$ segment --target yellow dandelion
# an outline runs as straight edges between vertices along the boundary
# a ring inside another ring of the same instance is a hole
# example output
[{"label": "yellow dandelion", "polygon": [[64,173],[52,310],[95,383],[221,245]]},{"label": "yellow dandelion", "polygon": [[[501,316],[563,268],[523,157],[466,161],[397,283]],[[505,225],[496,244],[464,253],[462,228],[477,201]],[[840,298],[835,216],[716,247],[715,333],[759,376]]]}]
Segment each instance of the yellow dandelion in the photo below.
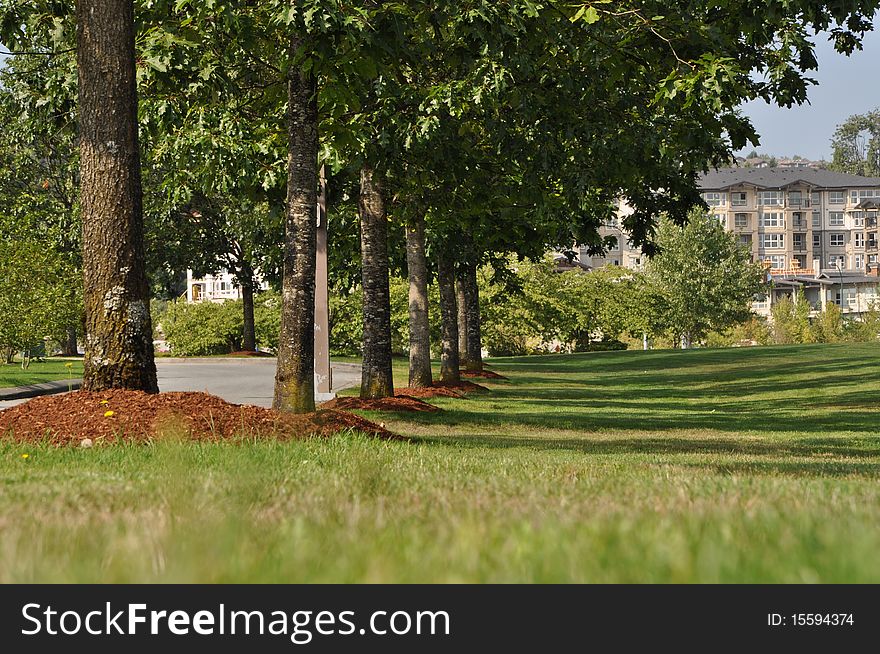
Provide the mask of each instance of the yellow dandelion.
[{"label": "yellow dandelion", "polygon": [[109,403],[109,401],[105,399],[104,400],[100,400],[99,404],[100,403],[102,405],[108,405]]},{"label": "yellow dandelion", "polygon": [[111,410],[109,410],[104,413],[104,417],[111,417],[115,415],[115,412]]},{"label": "yellow dandelion", "polygon": [[69,369],[72,369],[73,365],[73,363],[69,362],[65,364],[65,367]]},{"label": "yellow dandelion", "polygon": [[26,454],[22,454],[21,457],[23,459],[27,459],[29,458],[29,454],[25,453]]}]

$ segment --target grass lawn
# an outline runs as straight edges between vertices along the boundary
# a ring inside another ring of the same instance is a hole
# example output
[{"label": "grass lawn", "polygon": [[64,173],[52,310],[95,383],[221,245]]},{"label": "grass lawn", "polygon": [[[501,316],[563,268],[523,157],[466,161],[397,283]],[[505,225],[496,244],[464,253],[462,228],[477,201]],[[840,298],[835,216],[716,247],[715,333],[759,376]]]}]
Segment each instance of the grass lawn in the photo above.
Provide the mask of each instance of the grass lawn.
[{"label": "grass lawn", "polygon": [[[0,388],[6,388],[41,383],[50,381],[82,378],[83,364],[81,359],[72,359],[50,358],[42,362],[33,361],[27,369],[23,370],[18,362],[10,364],[0,363]],[[67,362],[73,364],[70,370],[66,367]]]},{"label": "grass lawn", "polygon": [[443,414],[371,415],[390,428],[417,438],[416,444],[375,442],[358,436],[290,444],[202,445],[159,440],[154,446],[59,450],[0,445],[0,582],[880,582],[880,406],[877,402],[880,346],[848,344],[747,349],[603,353],[492,361],[493,369],[511,377],[509,382],[488,383],[493,393],[467,400],[440,399]]}]

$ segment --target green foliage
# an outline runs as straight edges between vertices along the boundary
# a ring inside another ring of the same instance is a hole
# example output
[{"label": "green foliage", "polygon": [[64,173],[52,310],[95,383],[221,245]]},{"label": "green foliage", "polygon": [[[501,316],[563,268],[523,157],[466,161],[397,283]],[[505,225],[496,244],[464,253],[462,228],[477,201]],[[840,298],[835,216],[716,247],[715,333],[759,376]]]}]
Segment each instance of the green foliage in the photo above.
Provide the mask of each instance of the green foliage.
[{"label": "green foliage", "polygon": [[650,331],[660,301],[641,273],[611,266],[588,273],[580,270],[557,272],[555,263],[549,259],[538,262],[508,260],[509,273],[501,269],[483,268],[480,275],[483,342],[491,356],[504,356],[552,351],[583,351],[625,348],[619,339],[627,335],[640,337],[644,331]]},{"label": "green foliage", "polygon": [[[359,287],[348,294],[332,292],[330,296],[330,347],[332,355],[341,356],[359,356],[362,351],[363,323],[362,304],[362,291]],[[405,355],[409,348],[409,317],[408,313],[409,291],[408,281],[398,277],[390,277],[390,294],[392,338],[392,352],[396,355]],[[439,353],[440,319],[439,310],[431,310],[429,314],[429,323],[432,347],[435,353]],[[434,284],[429,289],[429,305],[436,308],[439,302],[438,291]]]},{"label": "green foliage", "polygon": [[7,240],[0,236],[0,348],[20,350],[42,343],[45,337],[61,340],[68,325],[77,323],[81,310],[81,294],[77,292],[80,274],[66,260],[44,245],[33,240],[24,238]]},{"label": "green foliage", "polygon": [[785,297],[776,302],[771,310],[771,331],[773,344],[792,344],[811,343],[821,339],[816,339],[809,317],[811,309],[801,290],[795,300]]},{"label": "green foliage", "polygon": [[658,238],[660,253],[650,261],[647,271],[651,283],[664,300],[662,321],[675,342],[687,344],[699,342],[711,331],[721,332],[751,317],[750,303],[763,287],[763,272],[760,265],[751,262],[749,253],[737,244],[735,236],[727,231],[715,219],[696,209],[684,226],[678,226],[668,219],[661,220]]},{"label": "green foliage", "polygon": [[[182,301],[168,302],[165,312],[154,316],[154,320],[164,334],[173,354],[180,356],[205,356],[231,353],[241,350],[243,335],[243,310],[241,300],[217,303],[205,302],[189,304]],[[255,296],[254,307],[257,346],[263,350],[273,350],[277,347],[280,321],[280,298],[276,293],[266,292]]]},{"label": "green foliage", "polygon": [[832,139],[833,155],[831,169],[838,171],[856,175],[869,176],[880,176],[880,109],[868,113],[849,116],[836,130]]}]

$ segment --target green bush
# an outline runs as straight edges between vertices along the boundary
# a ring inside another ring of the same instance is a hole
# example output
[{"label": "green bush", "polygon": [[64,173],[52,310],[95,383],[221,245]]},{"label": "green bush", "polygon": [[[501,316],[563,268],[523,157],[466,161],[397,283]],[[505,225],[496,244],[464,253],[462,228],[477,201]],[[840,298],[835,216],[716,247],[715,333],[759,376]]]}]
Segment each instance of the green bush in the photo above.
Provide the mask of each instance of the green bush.
[{"label": "green bush", "polygon": [[[169,303],[164,313],[156,313],[154,317],[163,332],[173,354],[180,356],[203,356],[225,354],[241,350],[243,338],[243,306],[241,300],[218,303],[205,302],[190,304],[180,301]],[[277,349],[280,325],[280,297],[277,293],[265,292],[256,296],[254,304],[255,331],[258,349],[273,351]]]}]

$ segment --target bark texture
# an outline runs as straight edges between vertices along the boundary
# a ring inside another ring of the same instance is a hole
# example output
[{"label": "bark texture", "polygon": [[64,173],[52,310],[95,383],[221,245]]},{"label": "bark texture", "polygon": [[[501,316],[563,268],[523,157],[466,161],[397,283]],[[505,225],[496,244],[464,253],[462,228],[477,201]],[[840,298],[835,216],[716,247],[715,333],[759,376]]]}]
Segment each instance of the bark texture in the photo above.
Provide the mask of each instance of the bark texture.
[{"label": "bark texture", "polygon": [[468,356],[467,343],[467,319],[466,304],[462,280],[460,278],[456,280],[456,293],[458,324],[458,339],[459,365],[466,365]]},{"label": "bark texture", "polygon": [[477,281],[477,266],[471,262],[462,266],[462,284],[464,295],[467,334],[466,335],[466,346],[467,352],[466,367],[468,371],[479,372],[483,371],[480,312],[479,303],[479,289]]},{"label": "bark texture", "polygon": [[384,191],[381,176],[366,164],[361,171],[359,206],[361,237],[363,304],[363,360],[361,394],[361,399],[376,399],[393,396],[391,324],[387,235],[387,219],[385,208]]},{"label": "bark texture", "polygon": [[456,296],[454,264],[442,252],[438,259],[437,279],[440,297],[441,325],[441,367],[440,378],[441,382],[459,382],[461,378],[458,342],[458,316]]},{"label": "bark texture", "polygon": [[76,326],[69,326],[66,330],[66,336],[63,348],[63,352],[64,356],[78,356],[78,345],[77,330]]},{"label": "bark texture", "polygon": [[129,0],[78,0],[76,11],[77,33],[78,103],[81,168],[81,211],[83,231],[83,262],[85,325],[84,389],[94,391],[117,388],[158,392],[149,306],[149,291],[145,265],[135,69],[133,1]]},{"label": "bark texture", "polygon": [[[288,78],[288,183],[282,290],[282,311],[273,407],[279,410],[297,413],[314,412],[314,298],[315,290],[318,127],[317,82],[312,74],[292,65]],[[292,52],[299,52],[306,44],[296,34],[291,41]]]},{"label": "bark texture", "polygon": [[414,388],[431,386],[433,382],[430,355],[430,338],[427,267],[425,244],[425,224],[424,217],[420,217],[411,225],[407,226],[406,236],[407,259],[409,283],[409,387]]},{"label": "bark texture", "polygon": [[243,310],[243,331],[242,350],[251,352],[256,350],[255,324],[254,313],[254,289],[252,283],[246,282],[241,285]]}]

